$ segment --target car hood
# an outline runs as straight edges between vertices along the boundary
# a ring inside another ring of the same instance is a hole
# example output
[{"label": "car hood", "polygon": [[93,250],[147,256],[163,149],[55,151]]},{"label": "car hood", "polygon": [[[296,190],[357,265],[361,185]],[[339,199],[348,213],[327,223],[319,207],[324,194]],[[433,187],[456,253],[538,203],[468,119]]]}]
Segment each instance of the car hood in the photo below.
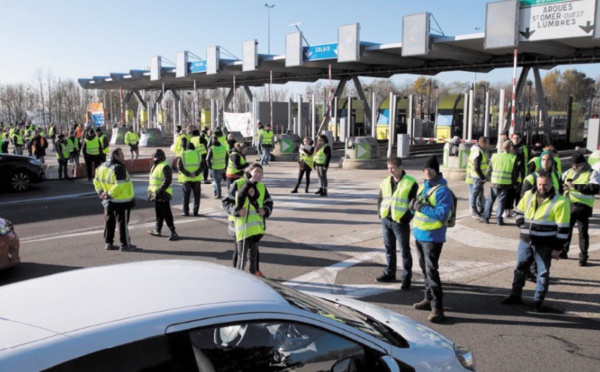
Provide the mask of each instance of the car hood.
[{"label": "car hood", "polygon": [[408,341],[410,348],[421,348],[446,350],[454,355],[454,343],[441,334],[418,322],[408,317],[372,304],[337,295],[323,294],[319,293],[314,295],[327,300],[349,307],[373,318],[392,329]]}]

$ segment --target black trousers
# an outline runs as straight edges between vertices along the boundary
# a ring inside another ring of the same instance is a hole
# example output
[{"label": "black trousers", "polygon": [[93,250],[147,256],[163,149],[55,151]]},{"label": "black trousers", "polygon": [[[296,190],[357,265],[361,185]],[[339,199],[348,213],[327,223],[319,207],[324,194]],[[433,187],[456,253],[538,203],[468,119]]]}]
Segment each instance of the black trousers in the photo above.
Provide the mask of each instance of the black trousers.
[{"label": "black trousers", "polygon": [[202,155],[201,161],[203,165],[204,169],[203,170],[203,178],[205,182],[208,181],[209,175],[209,170],[208,165],[206,160],[207,158],[207,154],[203,154],[205,155]]},{"label": "black trousers", "polygon": [[193,211],[193,215],[198,215],[200,205],[201,189],[201,182],[185,182],[182,184],[183,198],[183,211],[185,214],[189,214],[189,207],[190,197],[192,193],[194,200]]},{"label": "black trousers", "polygon": [[[58,159],[59,171],[58,170],[59,175],[59,179],[63,179],[63,178],[67,179],[71,178],[68,175],[68,159]],[[64,174],[64,178],[63,176]]]},{"label": "black trousers", "polygon": [[113,244],[114,240],[116,224],[118,223],[119,227],[119,239],[122,246],[126,246],[130,245],[130,240],[127,226],[130,215],[130,209],[120,205],[117,203],[109,203],[107,207],[104,208],[105,216],[105,222],[104,237],[105,243]]},{"label": "black trousers", "polygon": [[574,227],[577,223],[579,237],[580,259],[588,259],[589,241],[589,218],[594,211],[588,206],[580,204],[575,204],[571,210],[570,225],[568,240],[563,249],[564,252],[569,252]]},{"label": "black trousers", "polygon": [[[263,236],[264,235],[256,235],[247,238],[236,243],[236,248],[234,252],[233,261],[233,267],[238,268],[244,271],[246,262],[249,262],[249,273],[255,274],[259,269],[259,249],[258,245]],[[243,257],[243,262],[239,262],[239,259]]]},{"label": "black trousers", "polygon": [[307,193],[309,188],[310,182],[310,177],[311,171],[310,167],[306,166],[299,170],[299,173],[297,183],[294,189],[297,191],[302,181],[304,174],[306,174],[306,185],[305,190]]},{"label": "black trousers", "polygon": [[84,154],[84,161],[85,161],[88,180],[92,181],[94,174],[94,170],[102,164],[100,155],[92,155]]},{"label": "black trousers", "polygon": [[172,212],[171,210],[170,201],[155,201],[156,226],[156,230],[161,231],[164,223],[168,226],[173,233],[175,229]]}]

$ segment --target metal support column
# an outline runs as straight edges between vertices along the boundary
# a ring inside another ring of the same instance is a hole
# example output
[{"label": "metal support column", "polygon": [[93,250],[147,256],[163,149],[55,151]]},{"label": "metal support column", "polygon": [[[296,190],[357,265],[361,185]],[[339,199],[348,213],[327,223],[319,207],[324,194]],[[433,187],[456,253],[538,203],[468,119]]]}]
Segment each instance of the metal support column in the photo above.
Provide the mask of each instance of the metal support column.
[{"label": "metal support column", "polygon": [[314,141],[316,137],[316,118],[317,114],[316,107],[315,96],[316,95],[312,94],[311,101],[311,113],[312,111],[311,120],[311,125],[310,136],[313,140]]},{"label": "metal support column", "polygon": [[499,103],[499,110],[497,130],[497,152],[500,152],[502,147],[501,138],[501,134],[504,130],[506,125],[505,110],[505,90],[501,88],[500,92]]},{"label": "metal support column", "polygon": [[469,93],[469,108],[468,127],[468,131],[466,139],[470,141],[471,139],[472,141],[472,136],[474,121],[474,105],[475,101],[474,94],[474,90],[470,90]]},{"label": "metal support column", "polygon": [[551,127],[546,106],[545,98],[544,93],[542,81],[541,76],[540,78],[539,68],[533,68],[534,77],[539,109],[541,113],[542,126],[544,133],[544,137],[545,143],[550,143],[551,133]]},{"label": "metal support column", "polygon": [[295,129],[296,132],[294,133],[303,138],[302,129],[302,95],[298,93],[297,106],[297,111],[298,109],[297,118],[297,126]]},{"label": "metal support column", "polygon": [[364,93],[361,83],[357,76],[354,76],[352,79],[353,81],[359,97],[364,103],[365,113],[365,117],[367,120],[367,122],[365,122],[365,136],[367,135],[366,131],[367,125],[367,123],[372,125],[372,109],[367,98]]},{"label": "metal support column", "polygon": [[375,138],[377,137],[376,129],[377,115],[377,111],[379,111],[375,108],[377,107],[376,96],[375,92],[372,92],[372,108],[373,108],[371,112],[371,135],[374,139]]}]

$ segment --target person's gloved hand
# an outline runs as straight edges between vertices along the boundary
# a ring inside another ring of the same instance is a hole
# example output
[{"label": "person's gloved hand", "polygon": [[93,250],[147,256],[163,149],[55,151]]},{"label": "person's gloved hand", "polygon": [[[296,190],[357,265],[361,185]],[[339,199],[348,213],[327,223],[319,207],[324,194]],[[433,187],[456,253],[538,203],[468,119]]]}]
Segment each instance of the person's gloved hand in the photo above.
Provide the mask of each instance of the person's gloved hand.
[{"label": "person's gloved hand", "polygon": [[419,211],[419,213],[424,205],[421,200],[417,199],[419,198],[413,198],[409,203],[409,208],[413,211]]}]

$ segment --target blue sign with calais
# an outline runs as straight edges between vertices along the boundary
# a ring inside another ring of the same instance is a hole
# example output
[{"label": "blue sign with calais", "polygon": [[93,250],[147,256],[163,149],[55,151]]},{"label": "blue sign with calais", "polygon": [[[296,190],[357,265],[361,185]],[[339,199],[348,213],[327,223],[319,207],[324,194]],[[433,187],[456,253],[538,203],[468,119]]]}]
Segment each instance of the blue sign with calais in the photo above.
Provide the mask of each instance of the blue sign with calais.
[{"label": "blue sign with calais", "polygon": [[325,44],[306,47],[303,47],[304,61],[311,61],[327,59],[334,59],[338,57],[337,48],[338,50],[338,43],[331,43],[329,44]]},{"label": "blue sign with calais", "polygon": [[206,60],[202,60],[198,61],[190,62],[188,64],[188,69],[189,73],[193,73],[206,72],[207,67],[206,66]]}]

